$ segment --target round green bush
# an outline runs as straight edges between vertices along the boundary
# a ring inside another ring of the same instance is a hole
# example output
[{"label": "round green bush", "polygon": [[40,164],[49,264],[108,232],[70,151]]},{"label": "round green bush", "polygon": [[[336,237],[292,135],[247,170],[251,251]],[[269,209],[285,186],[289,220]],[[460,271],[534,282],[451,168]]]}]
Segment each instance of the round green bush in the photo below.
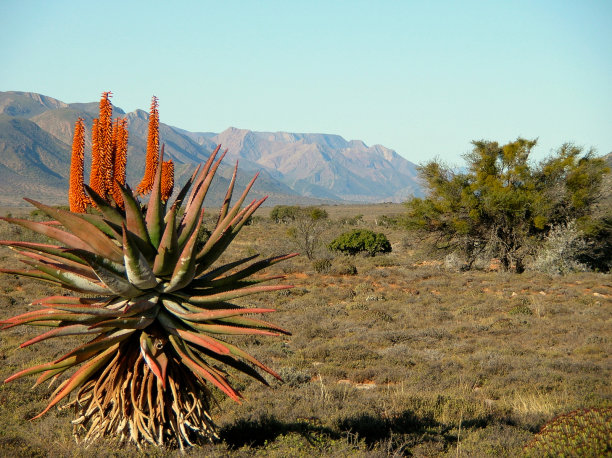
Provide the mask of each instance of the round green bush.
[{"label": "round green bush", "polygon": [[331,242],[327,247],[332,251],[336,251],[351,255],[355,255],[359,253],[366,253],[372,256],[379,253],[386,253],[391,252],[391,244],[383,233],[376,233],[372,231],[364,229],[356,229],[342,234]]}]

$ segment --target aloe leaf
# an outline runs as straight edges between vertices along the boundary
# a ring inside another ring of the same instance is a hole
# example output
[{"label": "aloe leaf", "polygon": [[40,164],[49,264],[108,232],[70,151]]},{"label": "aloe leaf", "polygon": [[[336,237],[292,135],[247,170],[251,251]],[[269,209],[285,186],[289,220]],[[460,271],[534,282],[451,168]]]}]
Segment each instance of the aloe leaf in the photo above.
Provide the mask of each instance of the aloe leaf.
[{"label": "aloe leaf", "polygon": [[233,262],[227,263],[201,275],[193,281],[199,284],[207,284],[213,280],[217,279],[218,277],[240,265],[248,262],[254,259],[260,255],[256,254],[251,256],[246,257]]},{"label": "aloe leaf", "polygon": [[164,157],[164,153],[165,145],[162,145],[160,156],[158,162],[150,197],[148,202],[146,216],[145,220],[147,229],[152,245],[157,249],[159,245],[163,230],[163,209],[161,189],[161,185],[162,165]]},{"label": "aloe leaf", "polygon": [[211,154],[195,179],[193,187],[189,197],[187,203],[185,210],[187,212],[191,207],[194,200],[198,194],[203,182],[208,175],[211,167],[220,149],[221,145],[219,144]]},{"label": "aloe leaf", "polygon": [[82,351],[75,353],[76,349],[57,360],[39,365],[27,368],[12,375],[5,380],[4,383],[8,383],[16,379],[29,375],[49,370],[54,370],[62,368],[66,369],[76,365],[90,358],[99,350],[94,349],[90,351]]},{"label": "aloe leaf", "polygon": [[220,389],[231,398],[240,403],[240,395],[221,377],[213,375],[208,369],[212,369],[200,361],[196,362],[193,358],[193,355],[188,354],[185,344],[173,335],[169,335],[169,340],[177,354],[183,363],[196,374],[204,378]]},{"label": "aloe leaf", "polygon": [[147,289],[155,287],[158,283],[157,279],[145,257],[140,251],[134,242],[125,225],[123,225],[123,248],[126,271],[128,279],[133,285],[140,289]]},{"label": "aloe leaf", "polygon": [[53,309],[60,310],[72,313],[81,314],[87,314],[93,317],[115,317],[122,316],[123,312],[116,310],[109,309],[104,307],[88,305],[80,304],[82,305],[62,304],[52,304],[46,303],[45,306]]},{"label": "aloe leaf", "polygon": [[124,312],[124,316],[131,316],[137,314],[143,313],[154,308],[158,304],[159,296],[155,293],[148,293],[136,298],[132,299],[128,304]]},{"label": "aloe leaf", "polygon": [[201,215],[191,236],[180,254],[179,259],[175,267],[170,281],[164,289],[164,292],[171,292],[182,288],[189,284],[194,278],[196,269],[195,248],[199,230],[203,220],[204,213],[201,211]]},{"label": "aloe leaf", "polygon": [[193,295],[208,294],[216,292],[230,291],[257,285],[274,280],[286,279],[286,275],[274,275],[272,276],[260,277],[230,282],[215,282],[201,283],[197,281],[193,281],[189,286],[189,289],[185,288],[185,292],[188,292]]},{"label": "aloe leaf", "polygon": [[274,309],[254,308],[236,308],[234,309],[225,309],[209,310],[197,313],[185,313],[177,312],[176,309],[169,309],[168,311],[182,320],[186,320],[194,322],[201,322],[237,316],[245,314],[270,313],[275,311]]},{"label": "aloe leaf", "polygon": [[226,347],[219,341],[208,336],[191,332],[182,325],[169,317],[163,312],[158,315],[158,319],[161,325],[172,335],[178,336],[184,340],[219,354],[229,354],[229,349]]},{"label": "aloe leaf", "polygon": [[83,335],[87,334],[100,333],[100,331],[91,329],[89,326],[81,324],[73,324],[75,325],[70,325],[56,328],[39,335],[21,344],[19,348],[24,348],[28,346],[45,340],[51,338],[60,337],[70,335]]},{"label": "aloe leaf", "polygon": [[146,363],[155,375],[161,382],[164,390],[166,386],[166,373],[168,361],[167,356],[160,349],[156,348],[151,338],[147,333],[143,332],[140,336],[140,346],[141,354]]},{"label": "aloe leaf", "polygon": [[242,358],[247,361],[263,370],[279,380],[283,379],[274,371],[265,365],[248,353],[232,344],[226,343],[226,346],[229,348],[231,355]]},{"label": "aloe leaf", "polygon": [[65,368],[60,368],[58,369],[45,371],[36,381],[32,388],[34,388],[42,383],[47,380],[51,378],[55,377],[64,372],[69,368],[67,367],[63,367]]},{"label": "aloe leaf", "polygon": [[267,386],[269,386],[269,384],[265,378],[256,370],[250,365],[237,358],[235,355],[231,354],[226,355],[222,355],[215,353],[203,351],[208,357],[212,358],[241,372],[249,376]]},{"label": "aloe leaf", "polygon": [[193,174],[187,181],[183,187],[179,192],[175,201],[173,205],[180,207],[186,195],[194,181],[201,167],[201,164],[198,164]]},{"label": "aloe leaf", "polygon": [[83,292],[94,294],[109,293],[109,291],[105,286],[97,284],[82,276],[58,267],[55,267],[39,263],[32,262],[28,260],[21,260],[26,264],[30,265],[43,272],[55,278],[64,286],[68,286]]},{"label": "aloe leaf", "polygon": [[275,291],[293,288],[293,285],[268,285],[264,286],[257,286],[240,289],[241,290],[223,292],[214,294],[198,296],[188,296],[178,293],[174,293],[179,297],[183,298],[193,304],[205,304],[223,302],[256,293],[270,291]]},{"label": "aloe leaf", "polygon": [[[218,286],[234,283],[254,274],[281,261],[289,259],[298,255],[298,253],[293,253],[285,255],[273,257],[256,262],[245,268],[231,275],[221,278],[215,278],[208,282],[213,285]],[[198,284],[204,284],[210,277],[207,275],[198,279]]]},{"label": "aloe leaf", "polygon": [[190,309],[184,307],[180,304],[179,303],[169,299],[163,296],[162,301],[165,309],[172,312],[173,314],[180,313],[178,314],[185,313],[189,313]]},{"label": "aloe leaf", "polygon": [[[104,333],[92,340],[78,347],[56,360],[54,361],[57,363],[75,356],[77,357],[81,356],[87,359],[94,354],[118,343],[130,337],[135,331],[135,329],[120,329],[116,331]],[[104,331],[97,330],[99,333]]]},{"label": "aloe leaf", "polygon": [[32,326],[43,327],[50,327],[55,328],[65,326],[72,323],[77,323],[81,321],[85,322],[94,320],[91,318],[87,317],[87,319],[79,320],[62,321],[44,320],[27,323]]},{"label": "aloe leaf", "polygon": [[227,215],[231,200],[237,175],[238,167],[238,161],[236,161],[232,177],[225,196],[224,201],[221,207],[218,219],[217,224],[224,219]]},{"label": "aloe leaf", "polygon": [[16,275],[28,277],[53,283],[57,285],[63,286],[61,282],[54,277],[45,273],[34,270],[12,269],[0,269],[0,273],[14,274]]},{"label": "aloe leaf", "polygon": [[124,219],[119,210],[108,203],[105,199],[100,196],[92,189],[89,186],[85,185],[85,190],[96,206],[100,210],[104,216],[104,218],[118,226],[120,226],[124,220]]},{"label": "aloe leaf", "polygon": [[0,240],[0,245],[30,250],[36,252],[49,254],[79,263],[86,264],[83,260],[67,251],[61,246],[47,244],[28,242],[12,241]]},{"label": "aloe leaf", "polygon": [[[202,249],[197,255],[196,259],[200,260],[210,252],[214,247],[218,247],[224,245],[220,241],[225,237],[231,237],[232,231],[232,223],[238,221],[240,215],[245,213],[249,208],[245,208],[234,216],[234,218],[217,224],[217,225]],[[203,271],[203,269],[208,268],[215,261],[213,260],[209,261],[209,257],[204,261],[202,262],[203,266],[199,267],[198,271]]]},{"label": "aloe leaf", "polygon": [[189,322],[190,326],[199,331],[213,334],[228,335],[261,335],[278,336],[280,333],[269,331],[264,329],[250,328],[219,324],[212,324]]},{"label": "aloe leaf", "polygon": [[205,245],[196,258],[200,263],[198,274],[202,272],[209,267],[221,256],[228,246],[238,234],[243,225],[254,212],[267,198],[267,196],[257,201],[252,203],[239,213],[235,217],[221,233],[217,235],[213,233]]},{"label": "aloe leaf", "polygon": [[85,241],[74,235],[47,224],[13,218],[4,217],[0,217],[0,220],[3,220],[13,224],[17,224],[28,229],[59,241],[69,247],[91,251],[91,246]]},{"label": "aloe leaf", "polygon": [[36,322],[53,321],[84,322],[92,321],[92,316],[87,316],[83,314],[79,314],[52,309],[43,309],[29,312],[0,321],[3,326],[3,329],[25,324],[32,324]]},{"label": "aloe leaf", "polygon": [[73,366],[79,363],[76,357],[64,360],[58,363],[50,362],[28,368],[18,372],[5,379],[3,383],[8,383],[12,381],[23,377],[29,375],[41,372],[48,370],[53,370],[61,368],[68,368]]},{"label": "aloe leaf", "polygon": [[229,224],[229,223],[238,213],[247,196],[259,175],[259,172],[254,175],[254,176],[248,184],[238,200],[227,214],[220,224],[221,226],[225,226]]},{"label": "aloe leaf", "polygon": [[86,264],[78,263],[67,259],[57,258],[53,255],[45,253],[44,255],[39,253],[23,251],[18,251],[13,248],[19,255],[32,259],[49,267],[57,268],[63,271],[70,272],[90,279],[95,281],[98,280],[93,270]]},{"label": "aloe leaf", "polygon": [[122,194],[124,200],[126,217],[124,222],[120,224],[127,226],[128,231],[135,235],[135,240],[143,254],[148,257],[152,257],[155,253],[155,249],[152,245],[147,231],[146,224],[141,211],[141,207],[135,199],[130,190],[124,186],[118,183],[119,188]]},{"label": "aloe leaf", "polygon": [[102,216],[93,214],[84,213],[80,214],[74,214],[84,220],[92,224],[107,236],[116,240],[120,240],[120,234],[115,229],[112,224],[113,223],[109,224]]},{"label": "aloe leaf", "polygon": [[121,251],[117,245],[95,226],[81,218],[70,212],[62,211],[27,198],[25,200],[59,221],[77,237],[88,245],[89,250],[116,262],[121,262]]},{"label": "aloe leaf", "polygon": [[232,392],[236,394],[239,399],[243,398],[240,392],[234,389],[229,383],[226,378],[226,373],[214,366],[209,364],[205,361],[201,355],[207,351],[202,352],[198,349],[193,347],[187,342],[181,341],[185,349],[188,356],[200,366],[204,368],[220,383]]},{"label": "aloe leaf", "polygon": [[84,383],[102,367],[113,355],[116,350],[119,346],[118,342],[116,345],[109,348],[97,356],[77,370],[68,381],[63,388],[52,400],[41,413],[32,418],[32,420],[39,418],[51,409],[55,405],[74,390]]},{"label": "aloe leaf", "polygon": [[185,212],[179,230],[179,246],[183,246],[190,237],[197,223],[204,199],[216,172],[228,150],[226,150],[219,158],[211,168],[203,182],[197,190],[193,200]]},{"label": "aloe leaf", "polygon": [[221,320],[224,323],[252,328],[256,328],[270,330],[279,332],[288,335],[292,333],[280,327],[269,322],[253,318],[238,316],[233,317],[228,317]]},{"label": "aloe leaf", "polygon": [[157,276],[163,276],[171,274],[176,263],[177,258],[179,254],[179,249],[176,228],[176,216],[177,206],[175,202],[169,211],[166,217],[166,225],[158,249],[158,253],[154,260],[153,271]]},{"label": "aloe leaf", "polygon": [[62,304],[73,304],[71,305],[88,304],[90,305],[95,304],[100,304],[104,303],[108,299],[105,297],[89,298],[85,297],[63,296],[49,296],[44,298],[43,298],[32,301],[32,305]]},{"label": "aloe leaf", "polygon": [[74,252],[84,259],[91,266],[99,280],[103,282],[110,292],[117,295],[130,298],[142,294],[142,291],[129,282],[125,273],[119,273],[116,264],[109,265],[104,259],[87,252],[79,250],[74,250]]},{"label": "aloe leaf", "polygon": [[142,315],[137,317],[117,318],[96,323],[90,326],[91,330],[96,329],[100,332],[100,328],[129,329],[134,330],[140,330],[144,329],[155,321],[155,315]]}]

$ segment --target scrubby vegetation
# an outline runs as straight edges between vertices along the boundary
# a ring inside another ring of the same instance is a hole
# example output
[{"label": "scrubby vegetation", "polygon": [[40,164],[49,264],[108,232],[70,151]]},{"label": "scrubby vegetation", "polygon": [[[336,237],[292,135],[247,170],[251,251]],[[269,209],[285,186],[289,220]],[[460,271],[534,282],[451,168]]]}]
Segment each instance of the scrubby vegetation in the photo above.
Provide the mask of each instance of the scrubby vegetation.
[{"label": "scrubby vegetation", "polygon": [[290,224],[285,234],[292,240],[294,247],[298,248],[308,259],[312,260],[317,257],[317,253],[323,245],[322,237],[328,226],[328,213],[323,209],[317,207],[281,206],[273,207],[269,217],[276,223]]},{"label": "scrubby vegetation", "polygon": [[[248,336],[244,349],[281,374],[284,384],[266,376],[273,390],[229,369],[230,378],[247,399],[239,406],[216,390],[211,414],[219,424],[220,443],[194,447],[186,456],[518,456],[547,422],[575,409],[612,407],[609,322],[612,317],[612,283],[609,274],[571,271],[562,276],[534,271],[524,276],[502,271],[495,263],[475,263],[471,271],[457,271],[445,268],[442,253],[432,251],[414,234],[396,225],[376,225],[381,220],[399,220],[405,211],[400,205],[324,207],[328,223],[320,237],[324,245],[352,227],[339,223],[361,214],[355,228],[385,233],[394,251],[373,257],[335,255],[327,250],[315,253],[313,261],[302,255],[269,268],[270,275],[284,275],[295,288],[237,300],[240,306],[277,309],[276,322],[294,334],[273,339]],[[0,386],[0,451],[9,456],[141,456],[137,449],[103,442],[84,449],[72,441],[69,411],[54,409],[34,423],[28,420],[44,408],[49,391],[42,386],[30,391],[30,380],[19,380]],[[271,209],[262,208],[261,216],[243,229],[219,262],[231,262],[259,252],[263,258],[294,249],[294,241],[286,234],[289,224],[276,224],[269,217]],[[0,318],[35,309],[29,304],[34,298],[62,293],[59,288],[6,275],[0,278]],[[29,365],[34,354],[15,347],[37,334],[28,329],[12,328],[0,333],[1,379]],[[78,338],[40,348],[35,358],[41,362],[56,358],[74,346]],[[0,238],[46,242],[44,238],[0,221]],[[1,249],[0,266],[15,268],[11,252]],[[178,456],[178,452],[145,448],[144,452],[153,456]]]}]

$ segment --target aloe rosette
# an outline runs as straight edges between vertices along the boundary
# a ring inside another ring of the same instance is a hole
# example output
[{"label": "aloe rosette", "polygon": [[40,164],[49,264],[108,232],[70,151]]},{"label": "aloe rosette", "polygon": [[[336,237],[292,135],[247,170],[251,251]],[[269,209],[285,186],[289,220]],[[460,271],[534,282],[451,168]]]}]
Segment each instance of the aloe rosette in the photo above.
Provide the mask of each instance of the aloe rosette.
[{"label": "aloe rosette", "polygon": [[211,384],[239,403],[242,395],[228,382],[228,375],[221,367],[228,366],[267,384],[260,370],[280,379],[277,373],[232,343],[223,340],[223,336],[289,334],[285,329],[252,316],[274,312],[269,308],[243,308],[230,303],[233,299],[261,292],[292,288],[288,285],[266,285],[261,283],[282,277],[253,275],[293,254],[256,261],[254,256],[221,265],[217,262],[243,226],[266,198],[242,205],[257,176],[253,178],[237,201],[230,206],[236,178],[237,163],[215,226],[205,241],[201,237],[204,199],[225,153],[220,155],[218,146],[206,163],[198,168],[171,204],[162,199],[162,150],[148,204],[143,206],[128,187],[119,183],[123,206],[116,204],[112,195],[102,196],[86,186],[87,194],[98,211],[78,214],[25,199],[55,220],[51,222],[37,222],[6,217],[1,219],[35,231],[57,241],[58,245],[15,241],[0,241],[18,252],[29,269],[1,269],[6,273],[30,277],[59,285],[73,293],[39,299],[33,302],[38,309],[1,321],[4,329],[19,325],[33,325],[50,329],[20,346],[26,347],[49,339],[73,335],[90,336],[86,342],[56,360],[19,371],[4,382],[38,373],[37,385],[50,380],[59,382],[46,408],[34,418],[38,418],[73,393],[74,399],[66,404],[76,409],[75,434],[86,443],[107,435],[141,444],[185,446],[217,437],[210,414]]}]

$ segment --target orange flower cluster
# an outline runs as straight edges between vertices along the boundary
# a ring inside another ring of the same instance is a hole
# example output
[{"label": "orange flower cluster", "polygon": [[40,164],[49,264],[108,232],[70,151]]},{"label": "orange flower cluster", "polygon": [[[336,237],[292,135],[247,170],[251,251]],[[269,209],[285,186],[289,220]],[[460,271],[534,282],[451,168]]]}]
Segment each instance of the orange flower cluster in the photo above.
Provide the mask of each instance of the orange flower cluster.
[{"label": "orange flower cluster", "polygon": [[167,201],[171,195],[173,190],[174,184],[174,164],[172,160],[162,162],[161,187],[162,201]]},{"label": "orange flower cluster", "polygon": [[148,129],[147,148],[145,170],[143,178],[136,190],[138,194],[147,194],[152,190],[159,159],[159,122],[158,101],[157,97],[153,96],[150,109]]},{"label": "orange flower cluster", "polygon": [[84,119],[79,117],[75,124],[74,134],[72,148],[69,193],[69,205],[72,212],[84,213],[89,202],[89,199],[84,191],[84,160],[85,138],[85,132]]},{"label": "orange flower cluster", "polygon": [[113,185],[112,179],[113,167],[113,146],[112,105],[109,98],[113,95],[109,92],[104,92],[100,101],[99,108],[99,118],[94,121],[92,132],[92,168],[90,178],[90,186],[99,196],[106,197],[112,191]]},{"label": "orange flower cluster", "polygon": [[[110,197],[123,209],[124,205],[119,184],[125,185],[128,141],[127,118],[112,120],[112,105],[110,101],[111,92],[104,92],[99,104],[100,116],[92,121],[92,163],[90,177],[90,188],[106,200]],[[70,209],[75,212],[84,213],[88,205],[93,204],[85,193],[83,172],[85,137],[84,132],[84,120],[80,117],[76,122],[73,143],[69,197]],[[141,195],[151,191],[159,161],[159,118],[157,97],[153,97],[149,122],[145,174],[137,190]],[[174,185],[174,163],[170,160],[162,162],[162,180],[161,184],[163,200],[167,200],[172,193]]]},{"label": "orange flower cluster", "polygon": [[118,184],[125,185],[126,179],[127,148],[128,144],[128,140],[127,119],[123,118],[121,120],[117,118],[113,126],[113,156],[114,160],[112,178],[112,189],[111,193],[116,203],[122,208],[124,207],[123,202],[123,198]]}]

